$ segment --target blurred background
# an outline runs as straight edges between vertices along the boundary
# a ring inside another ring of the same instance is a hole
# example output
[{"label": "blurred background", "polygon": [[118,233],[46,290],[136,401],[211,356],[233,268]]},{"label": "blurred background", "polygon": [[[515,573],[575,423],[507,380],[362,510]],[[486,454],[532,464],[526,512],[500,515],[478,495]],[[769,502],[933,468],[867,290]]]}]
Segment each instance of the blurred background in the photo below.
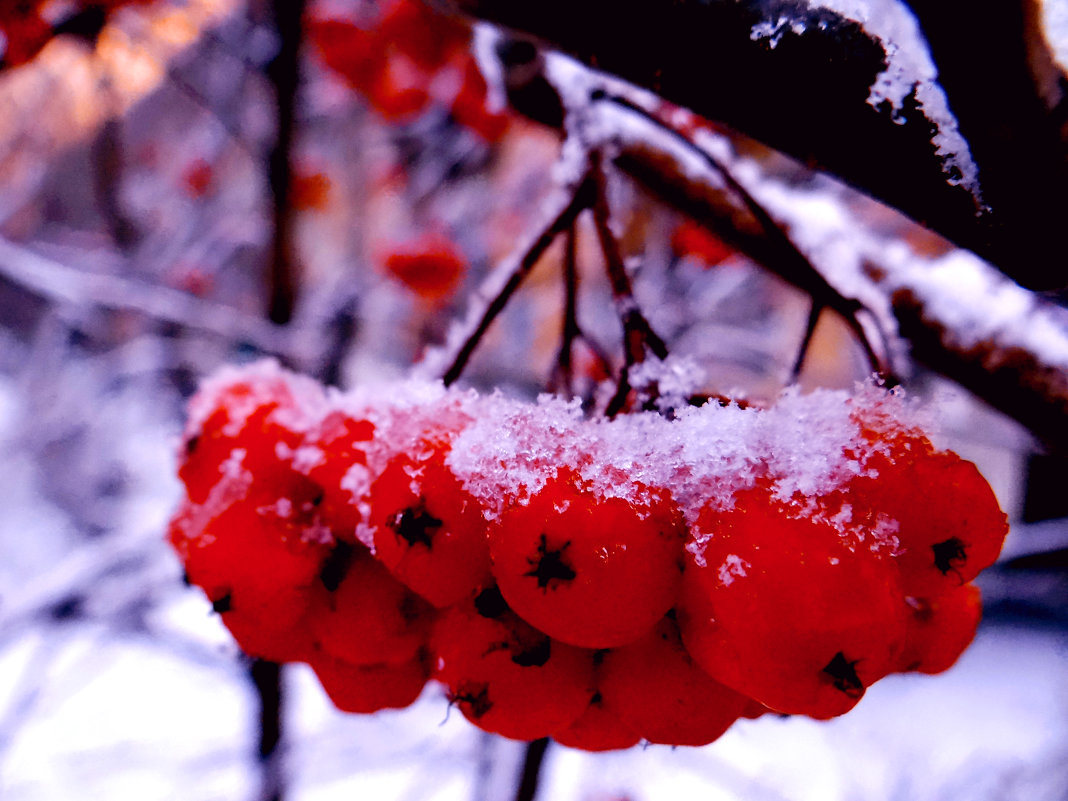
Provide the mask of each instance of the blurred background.
[{"label": "blurred background", "polygon": [[[1,2],[4,60],[0,76],[0,795],[6,799],[267,799],[260,752],[262,697],[241,654],[163,539],[166,523],[180,496],[174,457],[187,399],[214,368],[268,356],[341,388],[404,373],[444,336],[484,276],[516,247],[551,188],[560,135],[509,111],[499,86],[482,78],[475,56],[484,37],[412,0],[293,3],[231,0],[39,4]],[[659,799],[1066,799],[1068,789],[1068,461],[1044,451],[1027,430],[944,378],[909,364],[900,372],[906,390],[929,401],[942,442],[979,464],[1013,523],[1003,559],[980,579],[987,610],[976,642],[955,667],[940,676],[893,675],[873,687],[855,711],[828,723],[771,717],[737,723],[720,741],[702,749],[651,747],[600,756],[551,747],[537,797],[583,801]],[[706,392],[767,400],[792,381],[810,298],[638,187],[620,178],[610,188],[620,239],[643,311],[677,356],[700,366]],[[303,665],[281,673],[281,773],[272,787],[285,799],[495,799],[513,796],[523,746],[477,732],[430,686],[410,709],[361,717],[338,714]],[[530,397],[553,385],[565,295],[563,242],[554,245],[478,348],[463,381]],[[619,352],[618,327],[592,225],[581,219],[577,231],[578,315],[583,331],[569,375],[571,390],[589,398]],[[866,356],[843,320],[824,314],[797,377],[803,387],[850,388],[870,372]],[[872,226],[921,247],[947,253],[952,247],[869,202]],[[807,182],[800,168],[750,144],[747,154],[790,182]]]}]

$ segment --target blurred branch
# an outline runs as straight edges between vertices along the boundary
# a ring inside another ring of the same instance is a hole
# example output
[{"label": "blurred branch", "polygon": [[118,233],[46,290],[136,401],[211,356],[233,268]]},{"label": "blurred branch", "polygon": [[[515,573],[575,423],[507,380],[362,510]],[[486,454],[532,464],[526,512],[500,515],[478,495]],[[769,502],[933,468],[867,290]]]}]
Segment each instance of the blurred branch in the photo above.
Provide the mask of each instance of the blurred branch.
[{"label": "blurred branch", "polygon": [[4,637],[11,636],[23,626],[69,602],[73,593],[82,592],[87,588],[98,587],[103,579],[115,570],[117,564],[124,564],[129,573],[131,565],[149,562],[153,555],[161,552],[161,546],[156,536],[139,532],[133,535],[114,535],[87,541],[79,547],[69,552],[46,573],[37,577],[18,594],[5,596],[0,605],[0,630]]},{"label": "blurred branch", "polygon": [[537,793],[541,770],[545,755],[550,745],[550,738],[543,738],[530,742],[527,746],[520,779],[514,801],[533,801]]},{"label": "blurred branch", "polygon": [[269,319],[274,323],[285,324],[292,318],[297,294],[296,255],[293,240],[293,205],[292,200],[293,168],[292,159],[296,130],[296,109],[300,78],[300,51],[305,0],[275,0],[272,4],[276,30],[280,43],[278,54],[267,66],[267,75],[274,87],[276,100],[276,139],[268,160],[268,177],[272,197],[274,227],[269,282]]},{"label": "blurred branch", "polygon": [[59,263],[0,237],[0,276],[56,304],[80,308],[98,308],[133,311],[159,321],[177,324],[190,329],[213,334],[228,340],[249,342],[265,353],[283,356],[291,355],[293,351],[289,333],[284,329],[243,313],[233,308],[202,300],[188,293],[162,286],[154,286],[113,275],[88,273]]},{"label": "blurred branch", "polygon": [[258,756],[261,769],[261,785],[257,801],[282,801],[285,782],[282,761],[282,706],[283,696],[281,666],[277,663],[254,659],[249,666],[249,675],[260,701],[259,710],[259,730]]}]

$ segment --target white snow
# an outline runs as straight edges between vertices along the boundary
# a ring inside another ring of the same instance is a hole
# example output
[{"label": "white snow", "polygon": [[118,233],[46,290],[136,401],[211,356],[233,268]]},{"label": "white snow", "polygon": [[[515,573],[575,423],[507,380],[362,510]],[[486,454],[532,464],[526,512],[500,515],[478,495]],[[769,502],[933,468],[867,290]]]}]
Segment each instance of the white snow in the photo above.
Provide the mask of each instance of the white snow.
[{"label": "white snow", "polygon": [[944,92],[937,82],[937,71],[915,18],[905,4],[894,0],[808,0],[810,6],[830,9],[849,19],[861,23],[864,29],[883,43],[888,65],[872,85],[868,103],[876,107],[887,101],[895,113],[900,112],[906,97],[915,89],[917,102],[925,117],[935,125],[937,132],[932,139],[947,175],[954,169],[959,170],[960,178],[947,177],[950,184],[962,184],[981,205],[977,167],[971,156],[968,144],[961,134]]}]

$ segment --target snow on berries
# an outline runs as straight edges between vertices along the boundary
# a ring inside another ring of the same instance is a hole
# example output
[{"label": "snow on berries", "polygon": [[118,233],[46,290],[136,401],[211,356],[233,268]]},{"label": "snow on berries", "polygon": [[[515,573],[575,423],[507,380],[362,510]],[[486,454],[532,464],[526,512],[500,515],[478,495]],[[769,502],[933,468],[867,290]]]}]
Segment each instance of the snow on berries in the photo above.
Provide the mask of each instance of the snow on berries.
[{"label": "snow on berries", "polygon": [[407,706],[434,680],[464,717],[483,729],[522,741],[550,736],[569,746],[594,751],[628,748],[640,741],[694,746],[715,740],[737,719],[769,711],[825,719],[848,712],[874,682],[893,672],[941,672],[952,665],[974,636],[982,606],[972,579],[997,558],[1008,520],[975,466],[933,445],[903,397],[871,385],[848,393],[788,391],[769,409],[716,403],[678,410],[670,420],[649,412],[590,420],[575,403],[546,395],[533,403],[412,379],[341,394],[266,362],[224,370],[206,382],[192,402],[177,469],[187,492],[167,531],[191,582],[202,589],[241,648],[254,657],[310,664],[336,707],[362,713]]}]

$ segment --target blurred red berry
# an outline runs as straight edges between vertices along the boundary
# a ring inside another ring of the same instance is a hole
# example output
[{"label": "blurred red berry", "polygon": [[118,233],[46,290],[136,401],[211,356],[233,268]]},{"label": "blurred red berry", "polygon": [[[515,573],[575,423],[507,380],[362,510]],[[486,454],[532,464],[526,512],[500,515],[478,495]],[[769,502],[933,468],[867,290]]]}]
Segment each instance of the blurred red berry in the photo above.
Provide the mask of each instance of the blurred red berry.
[{"label": "blurred red berry", "polygon": [[423,300],[434,303],[449,298],[459,286],[467,270],[467,262],[455,244],[447,236],[431,232],[411,241],[393,245],[384,259],[384,265],[388,274],[402,283]]}]

